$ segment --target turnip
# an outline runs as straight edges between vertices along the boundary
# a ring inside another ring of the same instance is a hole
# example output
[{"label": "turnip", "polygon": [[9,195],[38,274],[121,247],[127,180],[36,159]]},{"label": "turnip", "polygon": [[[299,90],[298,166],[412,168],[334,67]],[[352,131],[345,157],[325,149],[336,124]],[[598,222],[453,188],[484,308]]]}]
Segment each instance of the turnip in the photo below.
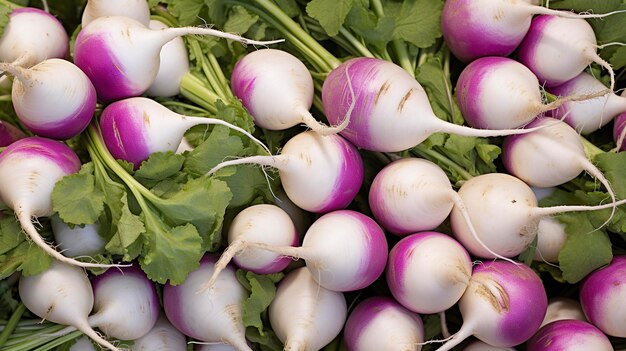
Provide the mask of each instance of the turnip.
[{"label": "turnip", "polygon": [[123,340],[132,340],[142,337],[152,329],[158,318],[160,306],[155,285],[149,280],[144,272],[136,266],[119,269],[109,269],[104,273],[95,277],[91,281],[94,294],[94,306],[93,311],[88,320],[90,325],[98,328],[107,336]]},{"label": "turnip", "polygon": [[533,337],[528,340],[526,350],[529,351],[559,351],[563,350],[572,351],[585,351],[589,350],[600,351],[614,351],[613,347],[607,336],[600,330],[594,326],[586,322],[577,320],[558,320],[550,323],[542,327]]},{"label": "turnip", "polygon": [[555,321],[562,320],[574,319],[582,321],[587,321],[581,306],[577,300],[561,296],[552,298],[548,301],[548,305],[545,317],[541,325],[542,327],[547,324]]},{"label": "turnip", "polygon": [[138,339],[134,340],[133,345],[133,351],[187,351],[187,341],[185,335],[172,326],[163,313],[161,314],[154,326],[147,334]]},{"label": "turnip", "polygon": [[76,340],[76,342],[70,347],[69,351],[97,351],[93,344],[89,338],[85,336],[83,336]]},{"label": "turnip", "polygon": [[342,293],[328,290],[318,285],[307,268],[301,267],[290,272],[280,281],[274,298],[268,309],[270,322],[272,329],[283,343],[285,351],[310,351],[319,350],[332,341],[341,331],[347,318],[347,307],[345,299]]},{"label": "turnip", "polygon": [[515,351],[517,350],[513,348],[495,347],[485,343],[479,340],[474,340],[467,344],[463,350],[464,351]]},{"label": "turnip", "polygon": [[[564,212],[589,211],[611,208],[626,202],[625,200],[594,206],[580,206],[568,205],[549,207],[538,207],[537,199],[531,188],[520,179],[505,173],[488,173],[473,178],[465,182],[461,187],[458,192],[469,214],[469,222],[461,211],[453,207],[450,217],[453,234],[471,254],[482,258],[507,257],[513,257],[526,250],[536,237],[538,222],[542,217]],[[471,223],[474,230],[467,223]]]},{"label": "turnip", "polygon": [[467,124],[475,128],[488,129],[519,128],[525,125],[539,115],[563,105],[571,101],[586,100],[609,93],[608,89],[604,88],[581,91],[571,91],[571,95],[562,96],[550,103],[544,104],[542,100],[542,95],[537,77],[524,65],[512,59],[504,57],[482,57],[473,61],[463,69],[457,82],[456,93],[459,107]]},{"label": "turnip", "polygon": [[209,344],[199,344],[193,348],[194,351],[235,351],[237,350],[233,347],[227,344],[216,343],[213,343]]},{"label": "turnip", "polygon": [[[613,131],[613,139],[616,144],[614,151],[622,151],[626,150],[626,146],[624,144],[624,140],[626,137],[626,112],[623,112],[614,118]],[[622,91],[622,96],[626,96],[626,90]]]},{"label": "turnip", "polygon": [[404,308],[393,299],[388,297],[376,296],[362,301],[351,311],[346,322],[343,335],[348,351],[373,351],[386,350],[391,351],[414,350],[419,351],[424,338],[424,328],[420,316]]},{"label": "turnip", "polygon": [[448,235],[436,232],[421,232],[404,237],[391,249],[386,270],[386,276],[389,289],[396,300],[406,308],[416,313],[431,314],[437,313],[447,310],[457,303],[467,288],[470,279],[472,268],[472,262],[469,255],[462,245]]},{"label": "turnip", "polygon": [[345,208],[350,204],[360,189],[363,179],[363,162],[358,151],[354,146],[339,135],[333,135],[323,136],[312,131],[307,131],[298,134],[288,140],[282,149],[280,155],[272,156],[252,156],[223,162],[212,169],[206,174],[210,175],[227,166],[243,164],[255,164],[277,168],[283,188],[291,201],[299,207],[307,211],[318,213],[324,213]]},{"label": "turnip", "polygon": [[228,230],[228,246],[225,250],[216,264],[212,277],[206,284],[207,289],[212,285],[220,273],[232,259],[237,266],[245,270],[260,274],[276,273],[285,269],[290,263],[291,259],[269,251],[247,246],[249,242],[262,243],[269,245],[284,246],[290,245],[294,246],[298,244],[298,234],[289,215],[278,206],[267,204],[251,205],[238,213],[233,219]]},{"label": "turnip", "polygon": [[83,11],[81,24],[84,27],[98,17],[111,16],[123,16],[132,18],[145,25],[148,26],[150,19],[150,10],[148,1],[144,0],[88,0]]},{"label": "turnip", "polygon": [[306,233],[301,247],[267,245],[263,243],[250,242],[248,246],[263,249],[283,255],[298,258],[303,258],[314,279],[324,288],[335,291],[354,291],[367,287],[380,277],[384,270],[388,256],[388,245],[382,228],[371,218],[359,212],[348,210],[338,210],[323,215],[314,222]]},{"label": "turnip", "polygon": [[19,295],[21,300],[30,311],[39,317],[54,323],[73,326],[98,343],[107,348],[114,351],[120,350],[103,338],[89,325],[87,318],[93,307],[94,300],[91,285],[87,275],[83,269],[60,262],[54,261],[46,271],[32,276],[22,276],[19,281]]},{"label": "turnip", "polygon": [[135,97],[117,101],[104,108],[100,117],[99,123],[104,143],[109,151],[115,158],[127,161],[133,164],[136,168],[154,152],[174,151],[179,147],[186,131],[193,126],[202,124],[209,125],[222,125],[237,131],[250,138],[265,148],[269,152],[263,143],[242,128],[216,118],[210,118],[187,116],[175,113],[154,100],[143,97]]},{"label": "turnip", "polygon": [[542,85],[553,86],[561,84],[576,77],[588,66],[594,62],[602,66],[609,72],[611,81],[610,86],[610,91],[614,90],[615,80],[612,66],[597,54],[597,42],[595,34],[590,24],[583,19],[558,17],[550,15],[541,15],[533,18],[529,31],[519,46],[517,52],[518,59],[536,75]]},{"label": "turnip", "polygon": [[397,152],[411,148],[419,144],[434,133],[441,132],[468,136],[485,137],[524,133],[529,131],[515,129],[494,130],[475,129],[440,120],[434,113],[424,89],[410,74],[399,66],[389,61],[374,58],[360,57],[347,60],[329,73],[322,86],[322,102],[328,121],[332,124],[340,124],[348,114],[350,118],[348,125],[339,133],[358,147],[367,150],[385,152]]},{"label": "turnip", "polygon": [[80,168],[80,161],[72,149],[60,142],[40,137],[28,137],[19,140],[8,146],[0,155],[0,200],[14,211],[25,233],[33,242],[47,253],[59,261],[83,267],[111,267],[111,265],[83,262],[64,256],[46,243],[32,223],[32,217],[40,217],[53,215],[51,196],[55,183],[63,177],[77,172]]},{"label": "turnip", "polygon": [[344,118],[342,123],[335,127],[324,126],[313,117],[309,111],[312,105],[314,93],[313,79],[307,67],[296,57],[285,51],[273,49],[264,49],[251,52],[244,56],[236,63],[231,76],[231,85],[233,93],[240,99],[252,116],[256,125],[269,130],[284,130],[301,123],[315,131],[325,135],[337,133],[343,129],[348,122],[348,118]]},{"label": "turnip", "polygon": [[287,213],[290,217],[293,223],[300,238],[301,238],[308,229],[312,221],[311,215],[306,211],[302,209],[293,203],[281,187],[274,192],[275,198],[275,204]]},{"label": "turnip", "polygon": [[436,350],[441,351],[450,350],[471,335],[488,344],[497,347],[511,347],[522,343],[528,339],[536,333],[545,314],[547,306],[547,295],[541,280],[534,271],[527,266],[503,261],[490,261],[475,265],[467,290],[458,302],[463,321],[461,328],[444,344]]},{"label": "turnip", "polygon": [[[158,71],[154,81],[146,91],[146,95],[156,97],[171,97],[179,94],[181,81],[184,75],[188,73],[189,69],[189,61],[187,48],[183,39],[179,37],[170,41],[163,46],[160,52],[160,63]],[[149,29],[163,29],[169,27],[157,20],[151,20],[149,24]]]},{"label": "turnip", "polygon": [[[563,120],[577,131],[584,135],[589,134],[603,127],[621,113],[626,112],[626,97],[617,95],[610,91],[609,94],[584,101],[569,101],[548,113],[551,117]],[[602,83],[587,72],[583,72],[574,78],[560,85],[548,89],[548,92],[557,96],[562,96],[592,94],[606,90],[606,88]]]},{"label": "turnip", "polygon": [[51,227],[56,242],[61,252],[68,257],[91,256],[102,252],[106,243],[103,237],[99,235],[98,231],[100,227],[98,223],[81,226],[75,226],[72,228],[55,215],[51,217]]},{"label": "turnip", "polygon": [[179,331],[188,336],[204,342],[215,343],[226,343],[232,345],[239,351],[252,351],[245,341],[245,330],[242,319],[242,303],[245,296],[245,290],[236,277],[234,268],[230,266],[223,270],[211,288],[200,291],[202,286],[208,281],[212,274],[217,257],[207,254],[201,260],[200,267],[190,273],[183,284],[179,285],[166,284],[163,289],[163,303],[165,312],[168,319]]},{"label": "turnip", "polygon": [[160,51],[165,44],[174,38],[189,34],[202,35],[208,35],[240,41],[244,44],[259,45],[268,45],[279,41],[258,42],[230,34],[207,28],[194,27],[169,28],[157,30],[150,29],[145,25],[131,18],[120,16],[107,16],[94,19],[78,33],[74,50],[74,62],[84,71],[94,84],[99,98],[103,103],[143,94],[153,82],[159,69]]},{"label": "turnip", "polygon": [[369,203],[371,211],[378,222],[386,229],[395,235],[405,235],[434,229],[441,225],[448,217],[454,205],[463,212],[464,206],[459,196],[453,189],[448,177],[442,169],[434,163],[428,160],[417,158],[404,158],[392,162],[379,171],[372,182],[369,192]]},{"label": "turnip", "polygon": [[626,256],[614,256],[610,264],[591,273],[583,280],[580,289],[580,302],[585,315],[590,322],[608,335],[622,338],[626,337],[626,325],[624,321],[626,317],[626,307],[623,302],[626,298]]},{"label": "turnip", "polygon": [[[567,239],[567,234],[565,230],[565,225],[557,220],[556,218],[545,216],[539,219],[537,230],[537,241],[533,260],[552,263],[558,263],[558,256]],[[555,188],[532,188],[538,201],[552,194]]]},{"label": "turnip", "polygon": [[[544,127],[524,135],[505,137],[502,148],[502,157],[503,163],[508,172],[534,187],[551,187],[563,184],[575,178],[584,171],[597,178],[604,186],[614,203],[616,198],[613,190],[607,179],[597,167],[588,159],[579,135],[574,129],[564,122],[548,118],[538,118],[529,124],[528,127]],[[616,209],[612,209],[611,217]]]},{"label": "turnip", "polygon": [[76,66],[70,62],[62,59],[53,58],[41,62],[27,69],[11,64],[0,64],[0,68],[15,77],[13,82],[12,95],[13,106],[18,117],[25,127],[37,135],[55,139],[69,139],[81,133],[91,121],[96,108],[96,92],[88,77]]},{"label": "turnip", "polygon": [[21,130],[15,126],[8,122],[0,120],[0,147],[4,147],[9,145],[13,142],[22,138],[26,137],[26,134]]},{"label": "turnip", "polygon": [[9,17],[9,21],[0,39],[0,62],[11,63],[27,68],[44,60],[54,58],[64,58],[68,55],[69,47],[69,38],[61,22],[54,16],[40,9],[29,7],[13,9]]},{"label": "turnip", "polygon": [[531,21],[534,15],[547,14],[569,18],[597,18],[607,16],[613,13],[595,15],[591,14],[582,15],[569,12],[555,10],[540,6],[535,1],[509,0],[449,0],[445,2],[441,20],[442,24],[442,32],[447,45],[456,57],[465,62],[469,62],[477,58],[485,56],[508,56],[516,49],[523,39],[531,26]]}]

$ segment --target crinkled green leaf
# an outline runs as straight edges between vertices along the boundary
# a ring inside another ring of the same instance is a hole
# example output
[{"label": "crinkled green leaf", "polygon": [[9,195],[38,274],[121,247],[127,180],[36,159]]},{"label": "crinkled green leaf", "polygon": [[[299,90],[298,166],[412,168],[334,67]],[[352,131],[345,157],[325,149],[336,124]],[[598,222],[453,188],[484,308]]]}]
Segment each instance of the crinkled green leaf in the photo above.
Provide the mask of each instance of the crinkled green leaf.
[{"label": "crinkled green leaf", "polygon": [[38,246],[32,243],[32,241],[28,240],[22,235],[19,244],[11,250],[0,256],[0,280],[4,279],[17,271],[22,271],[22,274],[27,275],[34,275],[42,272],[47,269],[52,261],[52,257],[47,254]]},{"label": "crinkled green leaf", "polygon": [[230,130],[225,127],[217,126],[213,130],[207,139],[199,145],[193,150],[189,152],[184,164],[184,171],[193,176],[201,176],[207,173],[213,167],[225,160],[227,160],[231,157],[239,155],[243,149],[243,144],[240,138],[230,134]]},{"label": "crinkled green leaf", "polygon": [[205,4],[205,0],[162,0],[161,2],[168,4],[168,10],[171,14],[177,18],[180,25],[183,26],[190,25],[196,23],[199,19],[200,12]]},{"label": "crinkled green leaf", "polygon": [[130,261],[134,259],[140,254],[142,246],[142,242],[138,240],[145,231],[145,226],[141,219],[129,210],[127,199],[123,197],[122,202],[123,206],[121,216],[116,222],[116,232],[106,245],[105,248],[109,253],[116,255],[123,255],[124,261]]},{"label": "crinkled green leaf", "polygon": [[221,177],[220,179],[225,181],[232,193],[233,197],[229,204],[229,207],[238,207],[243,206],[251,202],[257,196],[262,195],[271,198],[271,194],[268,194],[271,186],[263,173],[262,169],[258,167],[254,167],[246,165],[235,166],[235,173],[225,177]]},{"label": "crinkled green leaf", "polygon": [[12,11],[12,9],[4,4],[0,2],[0,36],[3,33],[5,28],[9,21],[9,16]]},{"label": "crinkled green leaf", "polygon": [[0,219],[0,255],[4,254],[9,251],[16,247],[24,240],[24,236],[22,232],[22,229],[19,223],[13,215],[4,215]]},{"label": "crinkled green leaf", "polygon": [[258,21],[259,17],[249,12],[244,8],[240,6],[233,6],[230,11],[229,16],[227,20],[224,25],[224,31],[230,33],[234,33],[239,35],[243,35],[245,33]]},{"label": "crinkled green leaf", "polygon": [[140,168],[135,173],[135,177],[143,181],[148,181],[153,182],[160,181],[172,176],[181,170],[185,157],[179,154],[175,154],[172,150],[167,152],[158,152],[151,155],[147,160],[142,163]]},{"label": "crinkled green leaf", "polygon": [[354,4],[352,9],[345,20],[347,26],[361,37],[368,45],[380,50],[384,50],[389,42],[392,40],[396,27],[396,23],[394,19],[390,17],[385,17],[379,18],[367,8],[359,1],[354,3]]},{"label": "crinkled green leaf", "polygon": [[204,252],[202,248],[202,239],[195,227],[191,224],[170,228],[150,214],[151,218],[146,218],[146,232],[144,235],[144,240],[145,244],[143,253],[139,260],[142,269],[147,274],[148,278],[158,283],[163,284],[168,282],[173,285],[177,285],[183,283],[189,273],[199,267],[199,262]]},{"label": "crinkled green leaf", "polygon": [[430,57],[425,62],[420,65],[416,71],[416,79],[425,90],[434,112],[436,116],[444,120],[458,124],[463,124],[464,121],[457,103],[452,93],[453,86],[450,80],[446,75],[443,68],[443,63],[439,57]]},{"label": "crinkled green leaf", "polygon": [[342,26],[347,15],[350,11],[355,1],[356,0],[311,0],[306,7],[306,11],[309,16],[319,21],[320,24],[324,29],[328,35],[333,36],[337,35],[341,26]]},{"label": "crinkled green leaf", "polygon": [[23,275],[28,276],[38,274],[46,270],[52,262],[53,258],[45,252],[38,246],[29,241],[24,241],[16,250],[20,251],[20,247],[23,251],[23,259],[22,263],[18,269],[22,272]]},{"label": "crinkled green leaf", "polygon": [[254,343],[259,345],[261,351],[279,351],[284,349],[283,343],[279,340],[275,333],[267,326],[264,330],[263,334],[260,333],[258,329],[250,327],[246,329],[246,339]]},{"label": "crinkled green leaf", "polygon": [[58,212],[61,219],[68,224],[94,224],[104,209],[104,194],[95,186],[94,169],[94,164],[90,162],[83,165],[78,173],[63,177],[55,186],[52,193],[52,199],[53,209]]},{"label": "crinkled green leaf", "polygon": [[[447,139],[444,147],[446,155],[473,175],[477,175],[496,171],[496,166],[491,162],[485,163],[475,150],[479,144],[487,144],[487,139],[481,138],[460,136],[456,135],[450,135]],[[484,154],[481,156],[495,160],[494,156],[499,156],[500,152],[500,148],[494,144],[488,147],[490,154]]]},{"label": "crinkled green leaf", "polygon": [[626,198],[626,152],[620,152],[618,153],[603,153],[599,154],[594,157],[594,162],[596,165],[603,173],[616,194],[618,198]]},{"label": "crinkled green leaf", "polygon": [[220,231],[226,209],[229,203],[232,198],[232,194],[226,183],[218,179],[206,177],[201,177],[188,181],[179,192],[168,198],[153,203],[163,214],[167,218],[167,222],[173,225],[193,224],[196,227],[199,234],[204,240],[203,248],[213,251],[220,241],[220,237],[217,235]]},{"label": "crinkled green leaf", "polygon": [[436,39],[441,38],[441,15],[443,7],[443,1],[439,0],[407,0],[402,2],[402,6],[396,11],[390,11],[398,7],[387,7],[385,10],[385,16],[393,16],[395,23],[394,38],[402,39],[420,48],[425,48],[434,44]]},{"label": "crinkled green leaf", "polygon": [[609,263],[613,257],[611,243],[607,234],[604,230],[596,230],[591,224],[584,214],[578,214],[577,215],[559,216],[557,218],[566,225],[566,230],[568,237],[564,245],[559,254],[559,265],[563,273],[563,279],[572,284],[577,283],[594,270]]},{"label": "crinkled green leaf", "polygon": [[246,272],[244,277],[239,276],[243,273],[238,273],[238,278],[244,281],[249,288],[250,294],[243,304],[243,322],[246,327],[252,327],[256,328],[262,337],[264,334],[262,315],[268,308],[274,297],[276,292],[276,283],[282,279],[283,274],[279,273],[271,275],[260,275],[250,272]]},{"label": "crinkled green leaf", "polygon": [[620,69],[626,67],[626,47],[620,47],[615,51],[609,60],[615,70]]}]

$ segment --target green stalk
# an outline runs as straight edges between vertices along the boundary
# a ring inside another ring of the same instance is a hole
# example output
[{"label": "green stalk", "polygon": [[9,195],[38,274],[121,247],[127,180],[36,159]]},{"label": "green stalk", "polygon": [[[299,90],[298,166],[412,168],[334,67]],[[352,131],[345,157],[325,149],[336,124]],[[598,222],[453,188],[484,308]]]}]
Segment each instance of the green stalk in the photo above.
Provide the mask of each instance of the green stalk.
[{"label": "green stalk", "polygon": [[18,339],[10,339],[4,347],[0,348],[0,351],[28,351],[32,350],[37,347],[44,345],[50,341],[53,337],[46,336],[58,332],[67,327],[63,325],[51,324],[49,327],[41,328],[36,331]]},{"label": "green stalk", "polygon": [[[389,57],[389,60],[394,62],[400,66],[408,72],[415,79],[415,70],[412,63],[408,53],[408,50],[405,43],[401,40],[397,38],[393,38],[391,43],[396,55],[396,60],[391,60]],[[380,0],[371,0],[370,3],[372,7],[375,14],[380,18],[384,17],[384,11],[383,6]]]},{"label": "green stalk", "polygon": [[21,8],[23,8],[23,6],[18,5],[10,1],[6,0],[0,0],[0,4],[1,4],[13,10]]},{"label": "green stalk", "polygon": [[84,334],[80,331],[75,331],[60,337],[59,337],[53,340],[42,346],[32,350],[35,351],[43,351],[54,350],[56,347],[61,345],[69,341],[76,339]]},{"label": "green stalk", "polygon": [[352,46],[352,47],[360,56],[369,57],[374,57],[374,54],[364,45],[355,37],[346,28],[342,26],[339,31]]},{"label": "green stalk", "polygon": [[333,69],[341,64],[341,61],[332,54],[305,31],[303,30],[301,26],[288,16],[275,4],[270,0],[254,0],[248,1],[226,0],[244,7],[254,12],[277,29],[278,29],[288,42],[296,47],[302,54],[306,56],[308,61],[313,65],[321,72],[329,72]]},{"label": "green stalk", "polygon": [[439,162],[446,165],[451,169],[453,169],[466,180],[473,178],[473,177],[470,173],[450,159],[443,154],[436,151],[428,148],[421,144],[412,149],[411,153],[435,162]]},{"label": "green stalk", "polygon": [[193,111],[198,115],[201,116],[205,116],[210,115],[210,112],[200,107],[179,101],[173,100],[166,100],[162,101],[158,101],[164,106],[169,107],[180,107]]},{"label": "green stalk", "polygon": [[17,307],[4,327],[4,328],[0,334],[0,349],[5,345],[7,341],[18,325],[19,322],[26,309],[25,305],[21,302]]},{"label": "green stalk", "polygon": [[221,72],[221,69],[218,63],[217,67],[206,59],[205,55],[202,51],[200,44],[197,39],[189,38],[189,48],[199,65],[210,86],[209,86],[212,91],[224,101],[228,99],[232,95],[228,86],[225,82],[216,71],[217,70]]},{"label": "green stalk", "polygon": [[580,135],[580,139],[583,145],[583,148],[586,155],[589,159],[593,159],[597,155],[606,153],[606,152],[598,147],[594,144],[589,141],[584,137]]},{"label": "green stalk", "polygon": [[217,110],[215,106],[216,101],[221,99],[219,96],[205,86],[201,80],[193,75],[193,73],[189,72],[184,75],[181,81],[181,93],[184,97],[208,111],[212,114],[216,114]]},{"label": "green stalk", "polygon": [[147,189],[127,172],[112,156],[103,144],[96,125],[92,123],[88,129],[88,149],[90,146],[93,150],[92,160],[96,156],[113,172],[124,182],[132,193],[136,198],[143,210],[147,213],[149,208],[146,206],[141,206],[141,202],[145,198],[152,202],[158,202],[162,200],[159,197]]}]

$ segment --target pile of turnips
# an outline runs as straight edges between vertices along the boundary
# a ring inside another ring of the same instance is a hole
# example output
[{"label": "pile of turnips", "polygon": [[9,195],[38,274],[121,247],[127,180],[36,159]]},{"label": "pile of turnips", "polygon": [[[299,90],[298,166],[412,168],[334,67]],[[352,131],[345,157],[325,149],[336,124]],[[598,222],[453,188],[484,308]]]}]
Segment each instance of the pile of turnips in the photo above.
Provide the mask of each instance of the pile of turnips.
[{"label": "pile of turnips", "polygon": [[[14,109],[0,116],[0,294],[17,303],[10,305],[0,299],[0,351],[46,350],[63,345],[70,350],[347,350],[351,351],[400,350],[613,350],[626,345],[626,261],[623,242],[625,191],[618,174],[626,137],[626,98],[620,91],[623,73],[597,52],[602,47],[588,19],[607,19],[625,9],[600,14],[555,10],[532,0],[438,0],[441,38],[430,50],[404,51],[415,59],[393,62],[403,51],[396,37],[390,55],[377,44],[354,43],[346,26],[336,35],[321,35],[312,15],[298,24],[266,0],[221,9],[250,15],[264,24],[239,31],[240,22],[225,22],[242,36],[205,25],[176,25],[191,22],[183,2],[87,0],[81,8],[77,29],[68,30],[57,16],[38,8],[4,4],[10,11],[0,42],[0,71],[11,92],[4,96]],[[564,273],[573,228],[586,220],[583,234],[605,239],[588,245],[612,245],[612,254],[602,260],[580,254],[580,264],[588,271],[575,282]],[[69,179],[92,191],[94,207],[58,205],[59,185]],[[308,48],[316,37],[335,42],[315,63]],[[468,170],[454,158],[461,155],[494,167]],[[440,75],[418,69],[436,52]],[[223,208],[200,213],[189,204],[208,204],[224,201]],[[384,1],[372,1],[372,14],[395,13]],[[604,169],[596,154],[617,159],[615,167]],[[462,140],[484,140],[483,148],[465,149]],[[352,9],[345,25],[369,16]],[[31,330],[20,329],[31,319],[48,322]],[[311,0],[305,8],[313,13],[320,2]],[[575,212],[581,222],[559,216]],[[179,247],[195,252],[195,256],[180,255]],[[355,44],[363,55],[346,54]],[[37,266],[23,257],[40,257]],[[330,49],[345,56],[333,59]]]}]

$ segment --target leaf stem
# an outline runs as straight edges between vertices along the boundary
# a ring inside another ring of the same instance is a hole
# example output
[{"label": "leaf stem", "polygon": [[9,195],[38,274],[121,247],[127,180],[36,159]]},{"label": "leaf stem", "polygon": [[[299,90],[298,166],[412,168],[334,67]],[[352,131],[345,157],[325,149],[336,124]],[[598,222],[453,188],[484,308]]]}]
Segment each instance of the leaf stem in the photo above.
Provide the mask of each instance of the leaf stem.
[{"label": "leaf stem", "polygon": [[0,334],[0,349],[4,346],[11,335],[17,326],[22,316],[26,310],[25,304],[20,303],[17,307],[4,327],[4,328]]}]

